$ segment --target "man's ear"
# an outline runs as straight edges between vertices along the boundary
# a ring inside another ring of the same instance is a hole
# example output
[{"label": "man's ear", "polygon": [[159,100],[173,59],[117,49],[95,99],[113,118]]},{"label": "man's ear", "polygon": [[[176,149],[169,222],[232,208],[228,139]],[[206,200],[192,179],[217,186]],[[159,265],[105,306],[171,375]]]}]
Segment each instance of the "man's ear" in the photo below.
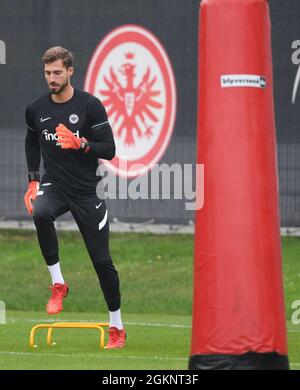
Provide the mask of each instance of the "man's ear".
[{"label": "man's ear", "polygon": [[69,66],[68,71],[69,76],[72,76],[74,72],[74,67],[70,67]]}]

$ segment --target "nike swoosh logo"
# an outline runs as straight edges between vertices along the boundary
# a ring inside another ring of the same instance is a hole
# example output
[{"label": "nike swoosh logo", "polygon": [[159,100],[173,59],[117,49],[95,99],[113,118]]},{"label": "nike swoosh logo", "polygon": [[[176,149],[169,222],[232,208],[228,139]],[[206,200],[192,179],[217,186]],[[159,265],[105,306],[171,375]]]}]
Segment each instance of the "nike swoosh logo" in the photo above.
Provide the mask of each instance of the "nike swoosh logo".
[{"label": "nike swoosh logo", "polygon": [[50,119],[51,119],[51,117],[43,118],[41,116],[40,121],[41,123]]},{"label": "nike swoosh logo", "polygon": [[99,203],[101,204],[95,206],[97,210],[98,208],[99,210],[99,208],[102,204],[104,202]]}]

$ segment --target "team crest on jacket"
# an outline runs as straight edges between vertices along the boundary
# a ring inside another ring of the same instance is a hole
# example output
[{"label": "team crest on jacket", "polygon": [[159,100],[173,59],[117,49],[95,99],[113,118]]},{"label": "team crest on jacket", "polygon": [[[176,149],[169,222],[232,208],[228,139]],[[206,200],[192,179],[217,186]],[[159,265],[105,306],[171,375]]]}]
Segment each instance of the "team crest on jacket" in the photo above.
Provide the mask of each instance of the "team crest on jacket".
[{"label": "team crest on jacket", "polygon": [[69,117],[69,119],[70,123],[74,124],[78,123],[79,119],[79,116],[76,114],[71,114]]},{"label": "team crest on jacket", "polygon": [[113,131],[117,149],[116,157],[111,161],[102,161],[116,173],[122,176],[134,177],[145,174],[151,167],[161,159],[170,141],[174,127],[176,108],[176,86],[171,63],[162,45],[154,35],[144,28],[134,25],[126,25],[113,30],[100,42],[93,55],[88,67],[85,83],[85,90],[99,98],[105,106]]}]

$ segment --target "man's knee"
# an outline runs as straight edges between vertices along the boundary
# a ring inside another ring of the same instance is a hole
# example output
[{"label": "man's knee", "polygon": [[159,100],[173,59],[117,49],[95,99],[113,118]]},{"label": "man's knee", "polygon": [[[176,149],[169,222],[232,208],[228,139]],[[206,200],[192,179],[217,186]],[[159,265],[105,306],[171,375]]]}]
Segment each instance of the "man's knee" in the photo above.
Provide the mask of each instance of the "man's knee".
[{"label": "man's knee", "polygon": [[49,209],[45,208],[36,208],[35,210],[34,208],[33,218],[34,222],[36,225],[45,224],[49,223],[53,221],[53,217],[52,214]]},{"label": "man's knee", "polygon": [[92,259],[93,264],[98,268],[104,268],[112,264],[112,261],[110,257],[105,256],[103,257],[95,255]]}]

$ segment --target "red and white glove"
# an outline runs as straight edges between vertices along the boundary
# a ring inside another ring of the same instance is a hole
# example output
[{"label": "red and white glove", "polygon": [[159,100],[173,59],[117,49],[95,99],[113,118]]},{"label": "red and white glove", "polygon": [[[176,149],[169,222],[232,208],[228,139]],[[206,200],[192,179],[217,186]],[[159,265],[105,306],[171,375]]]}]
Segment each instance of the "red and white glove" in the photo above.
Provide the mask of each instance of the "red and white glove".
[{"label": "red and white glove", "polygon": [[75,136],[73,132],[68,129],[65,125],[61,124],[55,128],[58,139],[58,140],[62,149],[80,149],[81,147],[82,139]]},{"label": "red and white glove", "polygon": [[39,181],[30,181],[28,185],[28,189],[24,197],[24,199],[25,205],[29,214],[32,215],[33,209],[32,201],[35,201],[39,190],[39,185],[40,185]]}]

